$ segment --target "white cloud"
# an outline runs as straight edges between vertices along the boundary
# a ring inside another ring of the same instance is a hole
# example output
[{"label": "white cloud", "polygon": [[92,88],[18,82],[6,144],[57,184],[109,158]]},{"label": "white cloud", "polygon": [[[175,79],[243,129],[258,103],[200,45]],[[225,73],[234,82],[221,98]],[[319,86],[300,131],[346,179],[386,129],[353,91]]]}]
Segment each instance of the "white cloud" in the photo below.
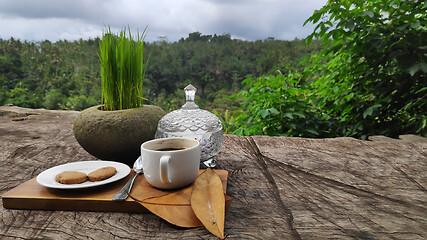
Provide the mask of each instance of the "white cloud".
[{"label": "white cloud", "polygon": [[7,39],[12,37],[32,41],[36,41],[49,40],[53,41],[65,39],[70,40],[77,40],[81,38],[85,39],[90,38],[94,38],[101,35],[99,26],[86,23],[77,19],[55,18],[37,18],[29,20],[30,19],[19,17],[6,17],[0,14],[0,20],[3,26],[1,27],[0,38]]},{"label": "white cloud", "polygon": [[144,0],[75,0],[71,1],[61,0],[0,0],[0,38],[8,38],[13,37],[22,39],[40,41],[46,39],[53,41],[64,38],[70,40],[93,38],[101,35],[104,26],[110,25],[115,31],[123,27],[129,26],[133,29],[143,30],[148,24],[150,30],[147,36],[147,41],[155,41],[158,36],[167,36],[170,41],[176,41],[190,33],[198,31],[204,34],[223,34],[228,33],[235,37],[251,40],[264,39],[268,37],[274,37],[278,39],[286,39],[303,38],[312,30],[311,25],[302,29],[302,24],[313,12],[324,4],[327,0],[182,0],[158,0],[154,1]]}]

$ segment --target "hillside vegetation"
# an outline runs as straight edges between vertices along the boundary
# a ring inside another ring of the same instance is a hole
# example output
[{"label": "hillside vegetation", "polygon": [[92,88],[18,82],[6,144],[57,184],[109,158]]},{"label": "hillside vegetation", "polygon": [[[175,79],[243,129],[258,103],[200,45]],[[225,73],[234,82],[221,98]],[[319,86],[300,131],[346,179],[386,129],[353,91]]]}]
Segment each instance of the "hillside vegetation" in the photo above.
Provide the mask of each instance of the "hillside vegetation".
[{"label": "hillside vegetation", "polygon": [[[231,96],[242,88],[241,83],[245,78],[261,76],[265,74],[273,73],[277,70],[287,71],[298,68],[298,63],[303,59],[320,50],[320,42],[309,47],[303,45],[301,40],[285,41],[270,39],[254,42],[234,40],[228,34],[217,36],[206,35],[196,32],[177,42],[170,43],[166,42],[145,43],[145,54],[148,59],[148,64],[144,88],[144,95],[147,104],[156,104],[168,110],[174,110],[182,105],[185,99],[183,89],[186,85],[191,83],[198,88],[198,104],[211,109],[216,108],[220,110],[230,107],[227,96]],[[100,103],[101,97],[100,61],[98,57],[99,47],[99,39],[82,40],[78,41],[38,42],[24,42],[12,38],[7,40],[0,40],[0,104],[11,103],[24,107],[36,108],[81,110]]]}]

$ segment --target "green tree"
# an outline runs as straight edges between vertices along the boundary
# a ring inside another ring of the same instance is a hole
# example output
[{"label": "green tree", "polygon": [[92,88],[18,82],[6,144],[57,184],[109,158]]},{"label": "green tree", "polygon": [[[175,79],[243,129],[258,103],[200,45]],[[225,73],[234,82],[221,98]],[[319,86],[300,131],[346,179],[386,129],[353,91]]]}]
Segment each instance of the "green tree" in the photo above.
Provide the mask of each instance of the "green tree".
[{"label": "green tree", "polygon": [[306,39],[309,43],[313,38],[320,39],[325,49],[318,55],[312,58],[313,65],[307,69],[307,73],[322,75],[314,85],[319,96],[318,103],[320,108],[325,110],[325,114],[335,117],[340,123],[338,134],[348,136],[364,137],[368,135],[379,134],[396,137],[400,134],[409,133],[416,133],[426,136],[427,126],[426,114],[427,104],[427,41],[427,24],[426,20],[427,4],[424,0],[368,0],[362,1],[330,0],[326,5],[312,15],[305,23],[311,22],[317,25],[313,33]]},{"label": "green tree", "polygon": [[[20,50],[23,44],[18,40],[12,38],[8,41],[4,41],[0,39],[0,105],[5,104],[7,97],[7,92],[15,87],[16,85],[20,83],[23,77],[24,73],[22,69],[23,64],[21,58],[20,54]],[[14,95],[19,92],[23,93],[22,91],[18,90],[13,93]],[[20,102],[25,98],[21,98],[18,102]]]}]

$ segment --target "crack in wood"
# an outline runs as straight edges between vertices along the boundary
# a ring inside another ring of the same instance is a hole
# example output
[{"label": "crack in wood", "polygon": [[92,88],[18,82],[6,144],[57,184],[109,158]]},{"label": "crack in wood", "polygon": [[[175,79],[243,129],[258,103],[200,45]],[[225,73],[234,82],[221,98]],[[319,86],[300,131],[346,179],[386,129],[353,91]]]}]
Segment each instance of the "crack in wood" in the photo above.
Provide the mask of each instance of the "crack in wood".
[{"label": "crack in wood", "polygon": [[290,171],[304,175],[307,177],[315,178],[317,182],[318,181],[323,181],[338,189],[351,194],[362,197],[369,197],[374,198],[376,197],[383,200],[391,202],[400,204],[409,208],[414,208],[427,214],[427,207],[421,206],[402,200],[386,196],[366,190],[358,188],[354,186],[350,185],[328,178],[311,173],[297,168],[293,166],[277,160],[264,156],[264,160],[274,165],[279,166],[283,168],[287,171]]},{"label": "crack in wood", "polygon": [[253,151],[252,151],[255,155],[255,159],[259,166],[264,176],[272,188],[272,196],[282,210],[286,217],[286,221],[289,229],[294,240],[295,239],[301,239],[301,237],[296,229],[295,230],[293,216],[292,212],[289,207],[285,204],[281,198],[277,184],[267,166],[266,161],[267,157],[262,154],[259,149],[252,137],[248,137],[247,140]]}]

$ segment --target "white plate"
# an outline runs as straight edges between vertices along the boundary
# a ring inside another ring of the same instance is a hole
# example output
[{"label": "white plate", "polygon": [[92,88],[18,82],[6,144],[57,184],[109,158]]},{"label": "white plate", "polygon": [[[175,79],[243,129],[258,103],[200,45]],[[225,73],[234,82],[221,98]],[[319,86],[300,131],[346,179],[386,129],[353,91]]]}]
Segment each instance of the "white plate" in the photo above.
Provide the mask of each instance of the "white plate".
[{"label": "white plate", "polygon": [[[104,161],[100,160],[98,161],[85,161],[69,163],[53,167],[42,172],[37,176],[37,182],[42,185],[46,187],[60,189],[76,189],[92,187],[98,186],[114,182],[119,180],[127,176],[130,172],[130,167],[122,163],[110,161]],[[95,182],[87,181],[82,183],[76,184],[62,184],[55,181],[56,175],[64,171],[77,171],[82,172],[87,174],[102,167],[115,167],[117,171],[115,175],[107,179],[100,181]]]}]

